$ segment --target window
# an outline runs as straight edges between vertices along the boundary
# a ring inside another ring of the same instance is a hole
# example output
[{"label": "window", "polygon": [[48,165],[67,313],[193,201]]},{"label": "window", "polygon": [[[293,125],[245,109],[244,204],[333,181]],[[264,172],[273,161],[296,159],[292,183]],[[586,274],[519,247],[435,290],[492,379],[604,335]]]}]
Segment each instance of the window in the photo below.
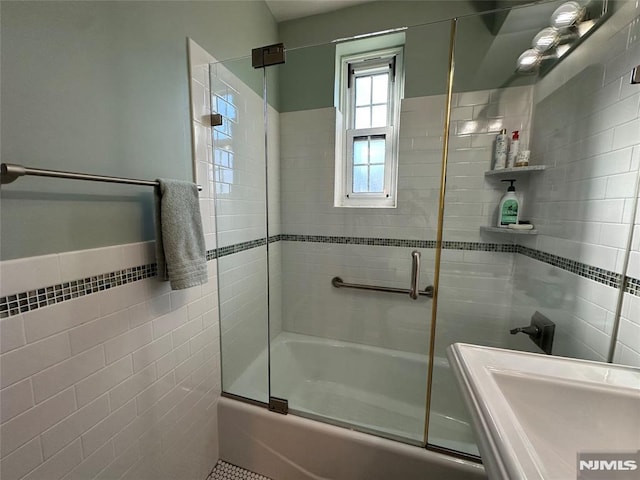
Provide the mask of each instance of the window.
[{"label": "window", "polygon": [[346,207],[365,207],[392,208],[396,206],[396,193],[399,109],[402,90],[402,46],[364,53],[340,56],[340,80],[339,111],[336,141],[336,185],[335,206]]}]

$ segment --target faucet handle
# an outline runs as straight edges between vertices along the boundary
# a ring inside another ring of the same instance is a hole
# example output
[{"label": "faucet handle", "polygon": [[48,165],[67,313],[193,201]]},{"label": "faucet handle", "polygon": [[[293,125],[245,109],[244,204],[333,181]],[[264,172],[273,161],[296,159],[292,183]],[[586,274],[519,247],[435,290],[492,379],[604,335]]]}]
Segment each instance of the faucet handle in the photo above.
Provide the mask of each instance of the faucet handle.
[{"label": "faucet handle", "polygon": [[530,325],[525,327],[520,327],[509,330],[511,334],[514,335],[521,332],[526,334],[530,336],[531,337],[535,337],[539,335],[540,333],[540,328],[534,325]]}]

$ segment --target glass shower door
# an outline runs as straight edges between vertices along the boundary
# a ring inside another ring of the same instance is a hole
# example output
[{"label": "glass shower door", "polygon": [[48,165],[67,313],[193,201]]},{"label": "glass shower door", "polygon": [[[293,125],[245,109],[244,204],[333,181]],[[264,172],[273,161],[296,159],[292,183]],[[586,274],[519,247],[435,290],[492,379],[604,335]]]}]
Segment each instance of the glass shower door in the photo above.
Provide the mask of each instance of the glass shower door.
[{"label": "glass shower door", "polygon": [[[291,413],[414,444],[424,445],[424,432],[431,301],[427,295],[410,298],[414,250],[421,256],[419,291],[432,284],[445,103],[450,23],[442,22],[350,42],[340,42],[287,50],[285,64],[267,67],[273,74],[267,83],[268,115],[280,120],[269,122],[269,134],[277,124],[279,144],[269,151],[270,183],[275,176],[279,181],[279,199],[269,201],[270,225],[269,266],[271,277],[269,301],[282,307],[270,309],[271,396],[286,399]],[[378,197],[387,172],[378,174],[385,148],[397,148],[397,205],[353,205],[351,201],[366,188]],[[375,50],[381,53],[371,64],[358,63],[351,91],[340,89],[350,81],[339,73],[346,59]],[[339,96],[353,95],[355,114],[368,114],[366,121],[355,118],[352,125]],[[399,118],[390,128],[383,125],[394,105],[391,90],[399,85],[401,95],[397,108]],[[403,289],[404,294],[348,288],[352,284]],[[352,183],[340,184],[342,172],[351,173]],[[352,160],[353,171],[343,170],[343,160]],[[393,64],[379,60],[394,57]],[[375,117],[375,111],[384,111],[383,117]],[[280,224],[275,218],[278,206]]]},{"label": "glass shower door", "polygon": [[222,388],[225,393],[264,403],[269,400],[268,367],[268,338],[267,243],[265,161],[265,125],[263,115],[263,73],[251,67],[251,57],[210,64],[210,95],[212,112],[221,115],[223,124],[212,126],[209,179],[215,192],[214,204],[216,228],[221,344]]},{"label": "glass shower door", "polygon": [[[595,150],[606,148],[606,142],[597,143],[600,125],[589,116],[598,111],[597,79],[602,80],[603,66],[584,62],[586,57],[569,57],[544,76],[516,72],[517,61],[541,29],[548,26],[551,15],[561,2],[548,2],[506,11],[458,19],[455,41],[455,65],[444,208],[443,241],[439,277],[434,363],[446,357],[446,348],[456,342],[606,361],[620,285],[614,251],[595,232],[609,228],[609,221],[628,234],[630,226],[622,220],[623,208],[608,221],[597,210],[612,201],[622,206],[626,200],[606,200],[601,189],[603,179],[597,164],[608,161]],[[478,456],[467,412],[450,369],[434,369],[427,443]],[[495,170],[495,141],[504,128],[510,137],[518,130],[521,150],[530,150],[530,167]],[[498,207],[510,181],[514,180],[520,206],[519,219],[533,224],[533,230],[512,230],[500,224]],[[541,315],[555,324],[552,347],[548,353],[517,329],[528,326]],[[565,67],[578,74],[567,80]]]}]

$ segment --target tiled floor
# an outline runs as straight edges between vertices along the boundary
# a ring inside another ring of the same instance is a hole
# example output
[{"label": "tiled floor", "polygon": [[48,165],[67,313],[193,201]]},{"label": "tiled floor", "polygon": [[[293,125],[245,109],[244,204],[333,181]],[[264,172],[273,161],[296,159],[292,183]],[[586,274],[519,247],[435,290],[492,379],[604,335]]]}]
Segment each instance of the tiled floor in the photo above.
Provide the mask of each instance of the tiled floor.
[{"label": "tiled floor", "polygon": [[244,469],[223,461],[218,461],[218,462],[211,473],[206,480],[272,480],[266,477]]}]

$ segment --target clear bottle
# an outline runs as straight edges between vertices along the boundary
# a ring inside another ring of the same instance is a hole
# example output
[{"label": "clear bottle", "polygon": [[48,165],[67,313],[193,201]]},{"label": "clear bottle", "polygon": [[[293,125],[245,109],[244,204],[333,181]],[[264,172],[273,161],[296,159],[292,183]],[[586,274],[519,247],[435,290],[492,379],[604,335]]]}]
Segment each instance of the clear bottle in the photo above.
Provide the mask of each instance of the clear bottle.
[{"label": "clear bottle", "polygon": [[493,170],[499,170],[504,169],[506,165],[507,159],[508,137],[506,129],[502,129],[496,137],[495,144],[494,160],[493,165]]},{"label": "clear bottle", "polygon": [[499,204],[498,212],[497,227],[506,228],[511,224],[518,224],[519,220],[520,207],[520,203],[515,193],[515,189],[514,185],[515,179],[508,179],[501,182],[510,182],[510,186],[508,188],[506,193],[502,198]]},{"label": "clear bottle", "polygon": [[519,131],[513,131],[512,134],[513,134],[509,148],[508,158],[507,161],[506,168],[514,168],[518,154],[519,150]]}]

